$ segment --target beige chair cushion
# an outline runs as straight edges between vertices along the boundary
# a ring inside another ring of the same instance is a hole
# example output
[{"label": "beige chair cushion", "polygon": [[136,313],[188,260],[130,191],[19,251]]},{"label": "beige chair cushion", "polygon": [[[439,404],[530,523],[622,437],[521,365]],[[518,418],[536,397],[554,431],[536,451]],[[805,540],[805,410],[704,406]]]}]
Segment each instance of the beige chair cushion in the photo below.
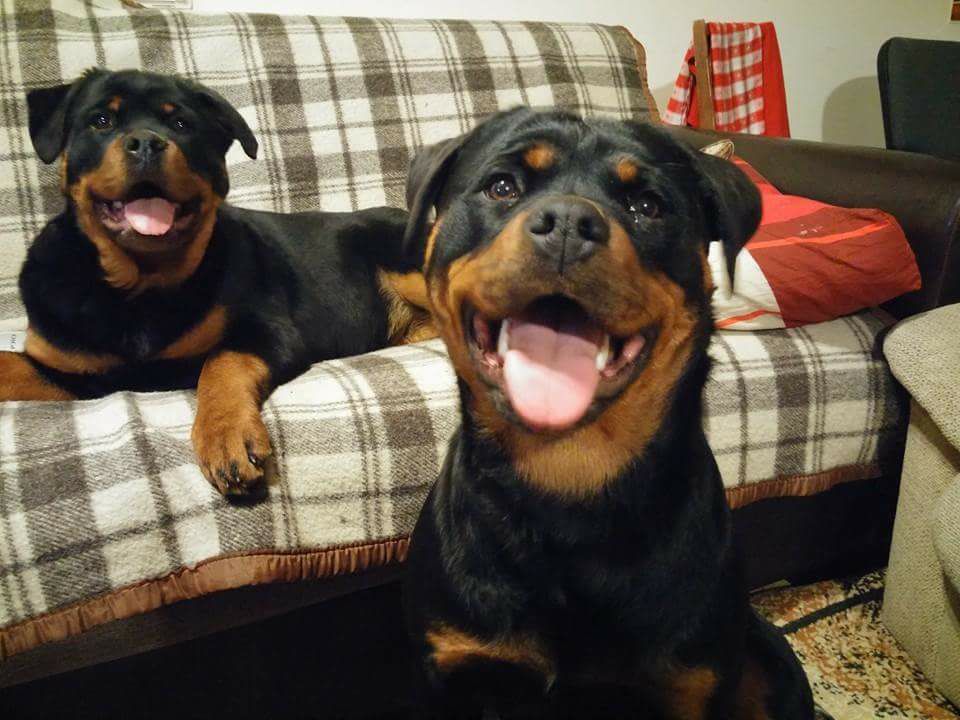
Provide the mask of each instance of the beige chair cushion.
[{"label": "beige chair cushion", "polygon": [[[884,344],[884,352],[895,375],[929,416],[942,438],[938,452],[939,460],[918,458],[918,462],[945,462],[944,477],[950,477],[949,467],[960,465],[955,458],[960,445],[960,337],[960,304],[954,304],[912,317],[896,326],[889,334]],[[960,474],[943,491],[932,511],[933,539],[942,566],[955,587],[960,587]],[[918,473],[917,467],[906,466],[905,473]]]},{"label": "beige chair cushion", "polygon": [[902,322],[889,333],[883,348],[894,374],[913,396],[913,401],[883,607],[882,619],[935,685],[955,703],[960,703],[960,498],[960,354],[960,303],[928,312]]},{"label": "beige chair cushion", "polygon": [[960,350],[960,303],[916,315],[898,324],[889,334],[884,343],[884,353],[894,374],[915,399],[930,415],[948,441],[955,447],[960,448]]}]

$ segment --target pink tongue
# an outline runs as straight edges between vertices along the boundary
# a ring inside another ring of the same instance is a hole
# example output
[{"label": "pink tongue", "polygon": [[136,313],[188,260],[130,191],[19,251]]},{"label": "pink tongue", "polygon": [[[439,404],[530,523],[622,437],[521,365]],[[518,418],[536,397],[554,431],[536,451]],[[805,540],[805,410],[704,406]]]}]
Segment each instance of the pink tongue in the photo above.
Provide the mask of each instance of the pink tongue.
[{"label": "pink tongue", "polygon": [[522,317],[509,320],[509,349],[505,354],[503,368],[507,395],[514,410],[526,424],[535,429],[561,430],[573,425],[583,417],[593,400],[599,378],[596,366],[596,357],[602,336],[601,331],[584,317],[565,314],[561,317]]},{"label": "pink tongue", "polygon": [[156,197],[136,200],[124,205],[124,216],[135,231],[142,235],[158,236],[166,234],[172,227],[175,215],[175,205],[162,198]]}]

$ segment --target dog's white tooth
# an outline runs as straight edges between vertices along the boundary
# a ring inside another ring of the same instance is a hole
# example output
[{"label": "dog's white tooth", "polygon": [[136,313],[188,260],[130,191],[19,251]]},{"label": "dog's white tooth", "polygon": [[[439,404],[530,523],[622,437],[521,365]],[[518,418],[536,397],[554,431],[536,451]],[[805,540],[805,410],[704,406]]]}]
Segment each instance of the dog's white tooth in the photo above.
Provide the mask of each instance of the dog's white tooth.
[{"label": "dog's white tooth", "polygon": [[601,345],[596,357],[596,367],[598,371],[602,371],[606,366],[608,362],[610,354],[610,338],[609,334],[605,334]]},{"label": "dog's white tooth", "polygon": [[113,200],[112,206],[115,211],[119,211],[122,210],[123,206],[123,202],[118,200],[114,201]]},{"label": "dog's white tooth", "polygon": [[509,331],[509,319],[504,319],[501,324],[497,346],[497,351],[501,358],[505,356],[509,349],[509,339],[508,335]]}]

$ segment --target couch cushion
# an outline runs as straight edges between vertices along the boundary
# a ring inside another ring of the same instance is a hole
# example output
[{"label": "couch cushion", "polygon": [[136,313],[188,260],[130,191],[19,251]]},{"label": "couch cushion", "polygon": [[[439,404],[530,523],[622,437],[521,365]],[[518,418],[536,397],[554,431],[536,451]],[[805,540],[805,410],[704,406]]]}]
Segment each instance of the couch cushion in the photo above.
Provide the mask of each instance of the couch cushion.
[{"label": "couch cushion", "polygon": [[[98,400],[69,403],[9,403],[0,407],[0,658],[109,620],[133,615],[171,602],[242,585],[339,575],[398,561],[459,417],[455,380],[441,342],[433,341],[320,364],[272,394],[263,413],[278,455],[279,476],[264,503],[233,506],[212,490],[195,465],[189,438],[195,403],[193,392],[120,393]],[[756,334],[720,332],[710,348],[716,363],[706,392],[705,425],[733,506],[772,496],[813,494],[842,481],[879,476],[885,453],[898,446],[902,407],[874,344],[886,321],[865,313],[819,325]]]},{"label": "couch cushion", "polygon": [[98,64],[115,70],[130,67],[185,74],[218,90],[237,107],[260,140],[260,158],[253,162],[235,145],[227,157],[232,186],[230,201],[241,206],[277,211],[346,210],[384,204],[403,207],[405,174],[412,154],[418,147],[465,132],[486,115],[521,104],[562,107],[587,114],[644,120],[658,117],[647,85],[643,50],[626,29],[584,24],[316,18],[300,16],[187,14],[127,9],[116,0],[87,5],[73,0],[23,0],[0,27],[0,43],[7,53],[0,62],[4,115],[0,123],[0,320],[15,328],[25,324],[15,280],[27,246],[44,222],[62,209],[55,165],[46,166],[34,155],[27,130],[26,90],[73,80],[86,68]]},{"label": "couch cushion", "polygon": [[709,260],[718,288],[712,300],[717,327],[749,331],[778,327],[792,327],[822,322],[886,302],[903,294],[920,288],[921,278],[913,251],[896,219],[880,209],[838,207],[800,196],[783,194],[744,160],[735,157],[735,162],[757,185],[763,200],[763,211],[759,228],[737,257],[732,286],[725,270],[724,256],[718,243],[712,245]]}]

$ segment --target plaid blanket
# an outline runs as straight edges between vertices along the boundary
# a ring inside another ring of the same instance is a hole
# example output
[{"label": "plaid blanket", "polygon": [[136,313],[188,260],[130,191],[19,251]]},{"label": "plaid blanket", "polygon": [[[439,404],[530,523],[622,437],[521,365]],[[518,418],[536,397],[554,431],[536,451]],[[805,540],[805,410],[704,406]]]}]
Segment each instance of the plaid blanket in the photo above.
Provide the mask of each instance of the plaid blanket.
[{"label": "plaid blanket", "polygon": [[[440,467],[448,438],[458,423],[458,398],[453,374],[440,340],[321,364],[273,393],[263,412],[278,457],[279,477],[266,502],[249,506],[231,505],[209,487],[194,463],[189,436],[195,409],[194,393],[117,394],[98,400],[69,403],[11,403],[0,408],[0,658],[115,617],[122,617],[177,600],[245,584],[333,575],[400,559],[423,500]],[[733,506],[766,497],[817,492],[841,481],[877,476],[885,448],[898,445],[903,409],[875,342],[887,321],[869,312],[818,325],[760,333],[720,332],[713,341],[714,370],[706,392],[705,425]]]},{"label": "plaid blanket", "polygon": [[131,10],[115,2],[82,3],[77,0],[2,0],[0,11],[0,241],[0,320],[15,328],[26,324],[15,281],[27,247],[46,220],[62,209],[55,165],[44,166],[33,152],[27,131],[26,90],[71,81],[89,66],[132,67],[189,75],[217,90],[236,106],[260,140],[260,159],[251,162],[235,144],[227,158],[231,181],[230,202],[241,206],[281,212],[319,209],[347,210],[378,205],[403,206],[406,171],[413,153],[420,147],[467,131],[483,116],[518,105],[559,106],[585,114],[640,119],[657,118],[647,84],[642,48],[625,29],[593,25],[373,19],[262,15],[210,15]]},{"label": "plaid blanket", "polygon": [[[273,394],[264,410],[280,471],[265,503],[229,506],[206,482],[195,465],[188,435],[195,411],[194,393],[119,394],[87,402],[0,404],[0,658],[181,599],[242,585],[348,573],[402,559],[408,535],[458,417],[455,382],[442,345],[434,342],[321,364]],[[626,30],[592,25],[340,19],[254,15],[207,16],[141,11],[62,0],[0,1],[0,321],[23,324],[14,281],[24,250],[43,221],[61,208],[54,170],[33,157],[26,129],[24,90],[69,79],[91,64],[183,72],[213,86],[235,103],[259,136],[263,154],[255,164],[236,149],[229,155],[234,203],[273,210],[346,209],[381,203],[401,205],[407,161],[418,146],[464,131],[482,115],[520,103],[556,105],[589,114],[641,119],[656,116],[646,85],[642,50]],[[720,333],[712,351],[718,362],[708,390],[705,422],[733,505],[772,495],[813,493],[845,479],[875,477],[885,449],[895,444],[901,404],[874,344],[886,321],[867,312],[822,325],[763,333]]]}]

